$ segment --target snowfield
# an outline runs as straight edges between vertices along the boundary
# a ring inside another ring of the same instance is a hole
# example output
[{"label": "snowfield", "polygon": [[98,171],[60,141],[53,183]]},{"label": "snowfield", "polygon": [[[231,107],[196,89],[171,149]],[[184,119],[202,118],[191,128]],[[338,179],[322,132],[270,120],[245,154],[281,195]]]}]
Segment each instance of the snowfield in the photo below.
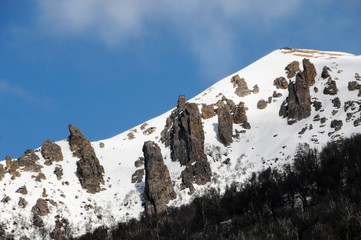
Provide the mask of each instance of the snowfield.
[{"label": "snowfield", "polygon": [[[345,101],[359,101],[358,91],[348,91],[349,81],[357,81],[355,75],[361,74],[361,56],[338,52],[326,52],[314,50],[294,49],[280,49],[269,54],[245,68],[223,79],[188,101],[199,104],[200,111],[203,103],[214,104],[224,96],[237,104],[242,101],[248,109],[246,114],[252,129],[246,130],[241,126],[234,123],[233,132],[244,130],[238,138],[234,137],[231,145],[226,147],[218,141],[217,134],[218,121],[217,116],[207,119],[202,119],[205,136],[205,151],[212,170],[212,181],[202,186],[194,185],[196,192],[192,195],[188,194],[188,189],[181,190],[181,173],[184,168],[177,162],[172,162],[170,148],[165,146],[160,140],[160,134],[172,110],[146,122],[147,126],[141,130],[142,124],[111,138],[92,142],[93,147],[99,160],[105,171],[103,190],[95,194],[89,194],[81,186],[75,173],[77,158],[73,156],[67,140],[55,142],[61,147],[64,158],[63,162],[55,162],[50,166],[44,165],[44,160],[39,150],[35,153],[41,158],[38,162],[43,166],[42,171],[47,178],[38,183],[32,176],[38,173],[21,172],[21,176],[13,180],[8,172],[0,183],[0,221],[7,234],[12,234],[17,239],[23,236],[33,239],[49,239],[49,233],[54,229],[56,219],[65,218],[69,224],[64,235],[78,236],[103,225],[110,227],[120,222],[127,221],[132,218],[138,218],[144,213],[143,198],[145,175],[140,183],[131,183],[132,175],[137,169],[133,163],[143,155],[142,148],[145,141],[152,140],[160,146],[164,161],[168,168],[178,197],[167,206],[179,206],[189,203],[193,198],[202,194],[212,188],[222,193],[229,184],[236,183],[241,184],[253,173],[269,167],[277,168],[291,162],[299,143],[308,143],[310,147],[321,148],[326,142],[361,132],[361,126],[354,126],[353,121],[361,117],[359,107],[345,111],[344,106]],[[280,106],[288,95],[288,90],[277,89],[273,84],[273,80],[281,76],[287,78],[285,67],[294,60],[299,61],[301,70],[303,58],[308,58],[315,66],[317,73],[315,86],[310,87],[311,101],[317,100],[322,103],[322,108],[316,112],[313,106],[311,116],[292,125],[287,125],[287,119],[279,117]],[[43,230],[32,225],[33,217],[31,210],[38,198],[51,199],[53,204],[48,203],[51,212],[43,218],[45,225]],[[230,79],[236,74],[245,79],[250,90],[257,84],[259,88],[259,93],[241,97],[236,94]],[[327,79],[321,79],[321,73],[324,66],[330,67],[331,78],[337,82],[338,94],[334,96],[322,94]],[[260,99],[269,100],[275,90],[283,95],[278,98],[273,98],[265,109],[257,109],[257,103]],[[333,119],[342,120],[343,126],[338,132],[328,135],[335,130],[329,125]],[[61,180],[57,180],[54,170],[56,165],[61,166],[64,174]],[[338,96],[342,105],[337,110],[330,101]],[[29,203],[26,208],[18,207],[18,201],[21,196]],[[15,192],[25,184],[29,194],[24,195]],[[317,116],[326,118],[326,123],[312,120]],[[151,134],[144,133],[150,126],[157,129]],[[347,115],[351,112],[355,112],[353,118],[346,122]],[[12,199],[7,202],[1,202],[6,195]],[[178,96],[174,96],[174,105],[176,108]],[[298,134],[304,127],[308,129],[302,134]],[[43,197],[43,190],[46,189],[47,197]],[[128,136],[131,132],[134,136],[133,140]],[[0,161],[5,167],[5,161]],[[88,137],[86,131],[83,136]]]}]

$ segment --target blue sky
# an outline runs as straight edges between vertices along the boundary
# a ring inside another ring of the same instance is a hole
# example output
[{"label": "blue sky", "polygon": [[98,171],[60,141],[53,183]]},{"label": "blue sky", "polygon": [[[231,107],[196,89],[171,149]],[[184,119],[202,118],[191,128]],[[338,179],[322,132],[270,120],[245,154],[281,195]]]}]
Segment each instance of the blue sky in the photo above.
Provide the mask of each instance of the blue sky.
[{"label": "blue sky", "polygon": [[161,114],[175,106],[179,94],[185,94],[187,98],[193,97],[220,79],[237,71],[274,50],[286,46],[324,50],[340,51],[361,54],[361,0],[334,1],[330,0],[282,0],[274,1],[246,0],[242,1],[232,0],[182,0],[118,0],[65,0],[61,1],[49,0],[20,1],[1,0],[0,8],[0,159],[5,159],[6,154],[16,159],[26,150],[41,146],[43,141],[50,139],[54,141],[68,138],[68,123],[78,126],[91,141],[109,138]]}]

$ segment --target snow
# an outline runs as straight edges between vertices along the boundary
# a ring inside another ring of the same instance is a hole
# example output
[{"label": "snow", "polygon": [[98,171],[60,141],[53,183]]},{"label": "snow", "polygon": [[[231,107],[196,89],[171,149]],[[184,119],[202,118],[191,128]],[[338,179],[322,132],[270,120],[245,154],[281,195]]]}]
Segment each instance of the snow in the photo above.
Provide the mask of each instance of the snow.
[{"label": "snow", "polygon": [[[185,204],[212,188],[222,193],[227,186],[235,182],[240,184],[253,173],[269,167],[277,168],[290,163],[298,145],[306,142],[312,147],[320,148],[337,134],[344,138],[361,131],[361,127],[354,127],[353,121],[345,122],[346,114],[343,108],[345,102],[350,100],[359,101],[358,91],[349,91],[347,87],[349,81],[355,81],[355,73],[361,74],[361,57],[346,53],[299,49],[294,51],[281,49],[271,53],[243,69],[221,80],[189,101],[199,104],[199,110],[202,103],[214,104],[224,96],[238,104],[241,100],[249,110],[245,113],[252,128],[243,133],[228,147],[223,146],[217,139],[217,116],[207,119],[202,119],[205,133],[205,150],[212,169],[212,181],[202,186],[195,185],[196,192],[192,195],[188,195],[188,189],[181,190],[180,172],[184,169],[178,162],[172,162],[170,149],[160,142],[160,133],[164,128],[166,120],[172,110],[146,122],[148,124],[145,129],[141,129],[142,124],[111,138],[92,142],[93,147],[99,160],[105,171],[105,183],[101,192],[94,194],[89,194],[81,187],[75,174],[77,157],[73,157],[67,140],[55,142],[62,147],[64,161],[46,167],[40,152],[36,152],[40,159],[46,179],[39,183],[31,177],[38,173],[21,172],[21,177],[12,180],[8,173],[0,183],[0,200],[6,195],[12,199],[7,203],[0,202],[0,221],[6,228],[6,232],[13,235],[17,239],[24,235],[32,239],[49,238],[39,229],[32,227],[32,217],[31,208],[41,196],[45,187],[48,197],[56,202],[57,206],[49,204],[50,214],[44,217],[45,229],[50,232],[54,228],[57,215],[69,221],[68,235],[78,236],[103,225],[110,227],[121,221],[127,221],[132,218],[139,218],[144,211],[143,202],[144,181],[136,184],[131,184],[131,176],[137,169],[133,163],[143,155],[142,148],[144,141],[153,140],[160,146],[165,163],[169,170],[178,197],[169,203],[169,206],[179,206]],[[287,125],[287,120],[278,116],[280,106],[288,94],[287,90],[276,89],[273,85],[273,79],[282,76],[286,78],[285,67],[294,60],[299,61],[302,69],[302,60],[306,56],[316,67],[317,72],[316,83],[310,89],[312,99],[322,102],[322,109],[316,112],[312,106],[311,116],[292,125]],[[246,81],[250,90],[256,83],[259,87],[259,93],[241,97],[237,96],[230,80],[236,73]],[[336,96],[323,95],[323,89],[327,80],[320,78],[323,66],[331,67],[330,74],[337,84],[339,91]],[[280,98],[273,98],[264,110],[257,109],[257,102],[261,99],[268,100],[274,90],[283,94]],[[332,119],[339,119],[343,121],[342,129],[330,137],[328,133],[334,131],[329,125]],[[335,109],[331,100],[339,96],[342,106],[333,117],[332,113]],[[53,172],[56,165],[62,166],[64,175],[59,182]],[[24,210],[18,206],[19,197],[24,197],[29,204]],[[15,191],[25,184],[29,193],[23,196]],[[327,119],[325,124],[312,121],[316,114]],[[148,135],[142,132],[151,127],[156,127],[156,131]],[[307,131],[303,135],[297,134],[307,125]],[[129,139],[128,135],[131,131],[134,135],[135,139]],[[240,126],[234,124],[234,129],[245,130]],[[354,117],[359,118],[361,113],[357,113]],[[320,89],[316,94],[314,87]],[[174,104],[178,100],[175,95]],[[104,147],[100,147],[100,143],[104,143]],[[229,164],[224,163],[229,158]],[[347,112],[356,112],[350,109]],[[309,130],[311,123],[313,128]]]}]

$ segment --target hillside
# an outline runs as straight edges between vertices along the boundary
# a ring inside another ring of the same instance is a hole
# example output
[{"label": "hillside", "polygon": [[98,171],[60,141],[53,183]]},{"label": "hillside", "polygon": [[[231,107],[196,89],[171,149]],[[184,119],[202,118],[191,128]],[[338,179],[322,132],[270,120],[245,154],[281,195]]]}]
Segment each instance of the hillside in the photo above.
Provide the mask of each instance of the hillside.
[{"label": "hillside", "polygon": [[[361,131],[361,100],[361,57],[347,53],[285,48],[273,52],[241,70],[221,80],[185,103],[184,97],[174,98],[174,109],[114,137],[89,143],[76,128],[69,127],[71,131],[70,145],[67,139],[55,142],[60,148],[62,159],[45,160],[40,147],[33,152],[29,151],[24,158],[14,159],[1,162],[0,171],[1,206],[0,215],[0,224],[6,235],[12,235],[16,238],[26,236],[32,239],[50,238],[49,234],[55,230],[66,236],[78,236],[101,226],[112,226],[119,222],[125,222],[132,218],[139,218],[144,212],[149,200],[151,188],[145,197],[146,177],[143,170],[143,147],[145,142],[152,141],[158,146],[161,154],[160,165],[154,170],[169,171],[169,176],[160,176],[170,180],[170,184],[161,187],[166,189],[167,194],[159,192],[160,200],[149,213],[156,212],[165,206],[182,206],[212,188],[222,194],[231,183],[241,183],[255,172],[270,168],[281,168],[291,161],[299,144],[308,143],[310,147],[321,148],[329,141],[335,141]],[[145,160],[149,163],[159,153],[156,147],[150,146]],[[54,156],[54,152],[59,152],[50,147],[49,155]],[[137,175],[132,183],[133,175],[138,169]],[[169,188],[176,194],[170,194]]]}]

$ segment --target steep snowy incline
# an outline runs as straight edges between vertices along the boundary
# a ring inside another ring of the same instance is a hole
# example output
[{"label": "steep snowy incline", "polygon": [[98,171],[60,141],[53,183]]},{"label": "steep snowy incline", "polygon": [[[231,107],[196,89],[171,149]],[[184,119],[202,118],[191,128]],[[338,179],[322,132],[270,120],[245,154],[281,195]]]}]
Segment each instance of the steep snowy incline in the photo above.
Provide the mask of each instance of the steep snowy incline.
[{"label": "steep snowy incline", "polygon": [[[61,147],[64,160],[50,165],[44,165],[45,160],[40,152],[40,148],[35,150],[35,154],[41,159],[37,161],[42,167],[41,171],[46,178],[39,181],[35,180],[39,173],[23,171],[19,171],[20,176],[15,176],[6,172],[0,183],[0,225],[7,234],[11,234],[17,239],[24,236],[34,239],[50,238],[49,234],[59,226],[64,236],[77,236],[102,225],[112,226],[118,222],[140,217],[144,212],[144,199],[145,177],[138,171],[138,182],[131,182],[135,172],[144,168],[142,164],[136,166],[135,162],[143,156],[142,148],[145,141],[151,140],[157,143],[161,150],[164,162],[169,171],[177,197],[169,202],[168,206],[179,206],[187,203],[197,196],[202,194],[211,188],[223,192],[226,186],[234,182],[240,184],[254,172],[270,167],[276,168],[291,162],[299,144],[307,143],[312,147],[321,148],[326,142],[361,132],[359,124],[361,100],[359,93],[361,82],[361,57],[346,53],[287,48],[274,51],[245,68],[223,79],[188,101],[198,104],[200,112],[203,104],[214,104],[216,110],[218,101],[232,100],[237,106],[241,101],[248,110],[245,112],[249,126],[233,123],[233,142],[225,147],[218,139],[218,115],[205,119],[201,118],[205,135],[205,150],[212,172],[212,180],[201,186],[194,184],[196,192],[189,195],[189,189],[182,189],[180,176],[185,167],[171,160],[171,148],[164,145],[161,140],[161,133],[172,110],[109,139],[91,142],[100,163],[104,168],[104,183],[102,191],[92,194],[83,189],[76,174],[78,158],[74,156],[67,140],[55,142]],[[295,82],[296,76],[288,78],[284,67],[294,61],[299,61],[299,72],[304,71],[302,64],[304,57],[314,64],[317,73],[314,85],[309,88],[312,106],[310,116],[289,125],[287,119],[279,116],[281,105],[289,95],[289,89],[277,89],[273,81],[282,76],[288,81]],[[43,227],[34,226],[34,213],[32,209],[40,197],[48,202],[49,213],[42,217]],[[243,97],[236,94],[237,87],[232,83],[232,78],[237,75],[245,81],[249,89]],[[324,89],[329,86],[331,79],[336,82],[338,91],[335,95],[324,94]],[[325,66],[329,68],[330,78],[322,78],[321,74]],[[59,181],[54,172],[56,167],[64,172]],[[24,207],[19,206],[19,198],[24,198],[28,204]],[[25,184],[27,195],[16,191]],[[354,87],[350,87],[350,82],[355,82]],[[176,107],[177,95],[173,100]],[[259,100],[264,100],[261,108]],[[5,166],[5,161],[0,163]]]}]

